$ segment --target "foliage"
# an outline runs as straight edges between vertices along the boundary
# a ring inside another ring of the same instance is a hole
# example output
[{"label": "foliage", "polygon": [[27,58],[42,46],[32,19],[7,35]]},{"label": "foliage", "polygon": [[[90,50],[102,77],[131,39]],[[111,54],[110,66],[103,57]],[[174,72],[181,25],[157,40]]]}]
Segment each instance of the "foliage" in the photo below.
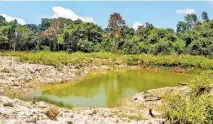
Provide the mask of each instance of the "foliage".
[{"label": "foliage", "polygon": [[62,18],[57,18],[53,19],[43,18],[40,25],[30,24],[22,25],[18,24],[16,20],[10,22],[6,22],[6,19],[2,16],[0,16],[0,49],[3,50],[25,51],[46,50],[48,49],[52,51],[66,51],[70,53],[79,51],[86,52],[97,52],[101,51],[112,52],[118,52],[128,54],[140,54],[142,53],[158,55],[159,54],[167,55],[172,54],[180,54],[203,55],[209,57],[213,57],[213,20],[210,20],[206,11],[201,13],[202,20],[199,20],[197,14],[189,14],[185,15],[184,20],[178,22],[176,32],[172,29],[157,28],[148,22],[141,26],[139,26],[136,31],[132,28],[127,26],[125,21],[120,13],[115,12],[110,15],[107,28],[103,29],[99,26],[97,24],[84,22],[80,20],[73,20]]},{"label": "foliage", "polygon": [[93,50],[93,46],[94,46],[93,42],[90,42],[86,40],[80,40],[77,44],[78,50],[85,52],[92,52]]},{"label": "foliage", "polygon": [[212,95],[206,94],[202,94],[202,95],[198,97],[194,97],[186,98],[185,96],[178,94],[174,95],[168,95],[165,99],[164,103],[161,107],[162,111],[164,115],[170,122],[170,123],[191,124],[212,124],[213,122],[213,109],[212,105],[213,105]]},{"label": "foliage", "polygon": [[205,12],[202,12],[201,16],[203,21],[208,21],[209,20],[208,15],[208,13],[204,11]]},{"label": "foliage", "polygon": [[118,13],[115,13],[111,14],[109,19],[107,28],[109,32],[110,35],[115,38],[119,38],[121,37],[123,33],[121,32],[123,31],[122,28],[125,27],[125,20],[123,20],[121,15]]},{"label": "foliage", "polygon": [[212,78],[213,74],[212,76],[212,71],[206,71],[208,72],[204,72],[200,74],[200,75],[196,77],[192,80],[190,81],[188,85],[191,89],[193,93],[194,94],[198,95],[204,93],[208,93],[211,89],[213,85],[213,80],[212,82],[213,76]]},{"label": "foliage", "polygon": [[199,123],[200,124],[212,124],[213,122],[213,97],[209,92],[212,87],[212,71],[206,71],[194,78],[196,79],[191,80],[189,84],[188,84],[190,88],[190,92],[186,95],[177,93],[175,94],[166,95],[162,106],[161,107],[164,117],[166,117],[170,122],[171,123],[180,123],[195,124]]},{"label": "foliage", "polygon": [[96,25],[92,23],[82,23],[76,24],[74,23],[70,25],[64,30],[64,39],[66,46],[66,48],[71,50],[72,51],[79,51],[90,52],[97,51],[92,48],[93,47],[97,44],[101,43],[101,42],[103,38],[102,33],[102,29]]},{"label": "foliage", "polygon": [[115,54],[108,52],[99,52],[87,53],[77,52],[69,54],[65,52],[50,52],[46,51],[34,52],[18,52],[9,51],[5,52],[0,52],[0,56],[16,56],[20,58],[20,61],[28,62],[30,63],[43,64],[57,66],[69,64],[77,65],[81,65],[96,64],[99,60],[98,64],[103,65],[124,64],[131,65],[132,63],[136,63],[136,65],[146,65],[167,66],[176,66],[191,67],[195,67],[205,69],[213,69],[213,60],[205,57],[204,56],[200,56],[182,55],[184,54],[178,55],[173,54],[171,55],[155,55],[149,54],[131,55]]}]

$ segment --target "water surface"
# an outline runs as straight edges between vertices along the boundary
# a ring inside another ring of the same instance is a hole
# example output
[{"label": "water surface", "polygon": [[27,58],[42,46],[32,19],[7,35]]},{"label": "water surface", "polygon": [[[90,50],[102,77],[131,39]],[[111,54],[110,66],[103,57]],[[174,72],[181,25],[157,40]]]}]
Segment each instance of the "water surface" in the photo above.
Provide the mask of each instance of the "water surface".
[{"label": "water surface", "polygon": [[42,91],[38,93],[34,93],[33,96],[44,96],[53,99],[57,101],[61,101],[67,104],[71,104],[77,107],[115,107],[119,102],[120,98],[132,95],[138,92],[141,92],[146,90],[170,86],[177,86],[177,83],[187,81],[193,77],[193,74],[179,74],[170,72],[167,70],[150,71],[146,70],[125,70],[123,71],[110,71],[106,73],[102,74],[92,74],[88,76],[83,80],[78,82],[72,83],[58,84],[44,87]]}]

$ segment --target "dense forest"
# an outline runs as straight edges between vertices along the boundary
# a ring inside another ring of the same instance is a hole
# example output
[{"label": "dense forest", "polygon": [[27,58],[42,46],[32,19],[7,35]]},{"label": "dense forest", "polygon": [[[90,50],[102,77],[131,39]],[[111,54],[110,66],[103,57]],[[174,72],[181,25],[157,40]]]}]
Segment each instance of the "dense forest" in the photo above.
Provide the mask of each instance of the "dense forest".
[{"label": "dense forest", "polygon": [[62,18],[53,19],[45,18],[42,19],[40,25],[30,24],[22,25],[18,24],[16,20],[10,22],[6,22],[6,19],[2,16],[0,16],[0,49],[3,50],[26,51],[44,50],[59,51],[66,51],[70,53],[76,51],[91,52],[106,51],[115,52],[119,52],[127,54],[134,54],[147,53],[156,55],[157,54],[182,54],[180,53],[195,55],[204,55],[209,57],[213,57],[213,20],[210,20],[207,12],[202,12],[200,20],[196,14],[191,14],[185,15],[184,20],[177,23],[176,30],[170,29],[157,28],[152,25],[153,24],[147,23],[143,26],[139,26],[137,30],[127,26],[125,21],[119,13],[115,13],[111,14],[109,19],[107,28],[103,29],[99,26],[93,23],[87,23],[80,20],[73,20]]}]

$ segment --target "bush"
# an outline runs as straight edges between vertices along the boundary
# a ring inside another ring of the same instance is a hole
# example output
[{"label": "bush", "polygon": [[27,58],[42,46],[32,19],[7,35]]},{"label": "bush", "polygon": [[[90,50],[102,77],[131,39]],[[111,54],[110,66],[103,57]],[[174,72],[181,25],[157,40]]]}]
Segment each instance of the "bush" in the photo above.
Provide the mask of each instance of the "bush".
[{"label": "bush", "polygon": [[183,53],[184,51],[185,46],[185,42],[181,40],[180,41],[174,42],[173,45],[174,52],[178,53],[179,54]]},{"label": "bush", "polygon": [[208,72],[204,72],[202,73],[198,76],[194,78],[194,79],[190,81],[188,85],[191,89],[191,92],[196,95],[201,95],[199,94],[207,93],[211,90],[213,82],[212,77],[212,71],[206,71]]},{"label": "bush", "polygon": [[93,61],[97,61],[101,62],[97,65],[104,64],[106,64],[106,60],[109,66],[110,65],[118,63],[126,64],[133,63],[137,65],[141,65],[142,64],[146,65],[165,66],[176,66],[191,67],[195,67],[205,69],[213,69],[213,60],[209,58],[207,58],[203,56],[181,55],[177,55],[173,54],[169,55],[155,55],[149,54],[131,55],[115,54],[108,52],[98,52],[90,53],[74,52],[70,54],[69,54],[65,52],[51,52],[47,51],[35,52],[16,52],[8,51],[6,52],[0,52],[1,57],[2,56],[16,56],[20,58],[20,61],[25,62],[36,64],[43,64],[48,65],[59,66],[68,64],[77,65],[83,65],[94,64]]},{"label": "bush", "polygon": [[78,46],[79,51],[88,52],[92,52],[93,50],[93,46],[94,46],[93,42],[86,40],[80,40],[77,44],[77,48]]},{"label": "bush", "polygon": [[101,42],[101,46],[102,48],[101,49],[107,52],[114,51],[115,41],[114,39],[107,38],[105,39]]},{"label": "bush", "polygon": [[169,95],[165,96],[165,98],[164,102],[160,108],[163,114],[163,117],[165,117],[171,122],[183,122],[183,124],[186,120],[187,119],[183,116],[185,115],[184,112],[186,104],[186,100],[183,95],[178,94],[174,94],[176,95]]},{"label": "bush", "polygon": [[191,81],[190,80],[189,87],[191,88],[191,92],[187,95],[177,94],[172,94],[165,96],[165,98],[163,103],[160,107],[164,117],[166,117],[169,122],[169,123],[186,124],[212,124],[213,122],[213,97],[209,92],[211,88],[212,84],[212,71],[208,71],[201,74]]},{"label": "bush", "polygon": [[48,51],[50,51],[50,47],[49,46],[45,46],[41,45],[39,48],[39,50]]},{"label": "bush", "polygon": [[199,97],[191,97],[189,98],[179,94],[175,94],[177,95],[171,95],[166,97],[161,109],[163,113],[164,117],[166,117],[169,121],[170,123],[185,124],[212,124],[213,122],[213,99],[212,95],[207,94],[203,94]]},{"label": "bush", "polygon": [[161,41],[153,45],[155,46],[151,49],[151,53],[156,55],[159,54],[166,54],[167,55],[171,53],[172,51],[172,47],[171,49],[172,45],[172,42],[171,41],[167,41],[161,40]]},{"label": "bush", "polygon": [[189,53],[193,55],[199,55],[212,56],[213,48],[213,38],[211,37],[209,38],[199,38],[199,39],[194,41],[190,44],[188,50],[189,48]]}]

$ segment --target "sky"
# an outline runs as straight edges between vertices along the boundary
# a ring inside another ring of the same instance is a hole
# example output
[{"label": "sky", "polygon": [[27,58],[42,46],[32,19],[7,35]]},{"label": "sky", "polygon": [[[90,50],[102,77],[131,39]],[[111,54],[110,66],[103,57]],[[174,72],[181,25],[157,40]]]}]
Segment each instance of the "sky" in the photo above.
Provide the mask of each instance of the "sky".
[{"label": "sky", "polygon": [[20,24],[38,24],[41,22],[41,18],[56,18],[60,17],[69,18],[73,20],[80,19],[86,22],[92,22],[97,24],[103,28],[106,28],[108,23],[109,17],[113,12],[119,12],[125,21],[127,25],[136,29],[138,25],[142,25],[147,22],[151,23],[155,26],[161,28],[175,28],[178,21],[184,20],[184,15],[193,13],[197,14],[200,19],[201,17],[201,12],[206,10],[211,20],[213,17],[213,1],[204,1],[184,2],[186,1],[172,2],[165,1],[163,2],[157,2],[151,1],[153,2],[142,1],[132,2],[128,1],[122,2],[121,1],[117,2],[112,1],[104,2],[79,2],[71,1],[61,2],[57,1],[53,2],[48,1],[44,2],[28,2],[0,2],[0,15],[4,16],[8,22],[12,20],[17,19]]}]

